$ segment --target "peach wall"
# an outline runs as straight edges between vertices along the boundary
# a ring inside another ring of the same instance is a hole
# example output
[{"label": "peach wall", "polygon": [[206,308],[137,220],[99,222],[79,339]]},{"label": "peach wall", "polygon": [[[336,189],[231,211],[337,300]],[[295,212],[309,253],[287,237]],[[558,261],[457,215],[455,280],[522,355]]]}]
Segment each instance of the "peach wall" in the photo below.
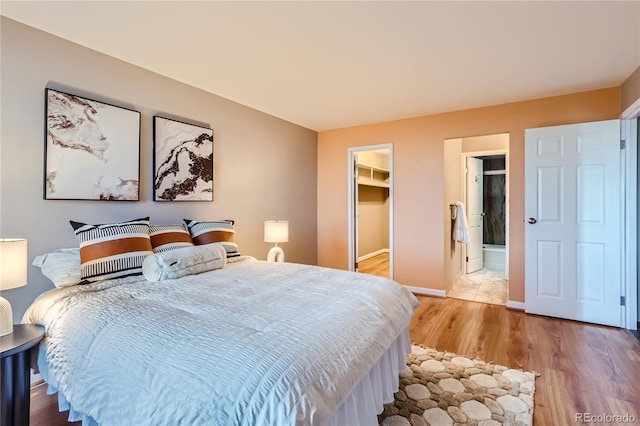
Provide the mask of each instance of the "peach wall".
[{"label": "peach wall", "polygon": [[501,133],[510,133],[510,260],[510,300],[524,302],[524,130],[530,128],[619,118],[622,92],[618,87],[568,95],[368,125],[320,132],[318,138],[318,265],[348,270],[348,241],[347,148],[393,142],[394,152],[394,277],[400,284],[444,291],[445,254],[443,248],[444,230],[442,225],[449,208],[444,205],[444,140],[449,139]]},{"label": "peach wall", "polygon": [[[443,204],[445,209],[449,208],[451,203],[459,200],[464,202],[462,189],[463,185],[461,157],[463,138],[447,139],[443,145],[444,156],[443,157],[444,164],[443,189]],[[454,222],[448,209],[443,218],[444,240],[444,284],[445,290],[449,290],[451,284],[461,275],[463,266],[462,257],[462,243],[453,240],[453,228]]]}]

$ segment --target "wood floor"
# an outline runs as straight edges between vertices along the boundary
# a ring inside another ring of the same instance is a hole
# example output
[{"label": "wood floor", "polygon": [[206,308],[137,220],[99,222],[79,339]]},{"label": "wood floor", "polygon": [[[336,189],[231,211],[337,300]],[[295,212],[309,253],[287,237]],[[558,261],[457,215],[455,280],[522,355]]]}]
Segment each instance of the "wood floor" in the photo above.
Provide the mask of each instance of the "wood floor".
[{"label": "wood floor", "polygon": [[389,278],[390,276],[389,253],[382,253],[377,255],[359,262],[358,263],[358,272],[379,276]]},{"label": "wood floor", "polygon": [[[460,300],[419,296],[420,304],[410,326],[412,342],[470,357],[476,357],[502,365],[541,373],[536,382],[534,425],[576,425],[575,413],[590,413],[594,415],[633,415],[640,424],[640,342],[627,330],[530,315],[500,306]],[[66,413],[57,413],[57,396],[46,396],[43,386],[31,390],[31,426],[51,426],[66,425]]]},{"label": "wood floor", "polygon": [[534,425],[576,425],[575,413],[618,415],[631,414],[640,422],[640,342],[627,330],[532,315],[495,305],[451,299],[419,297],[421,305],[417,310],[410,328],[412,341],[442,350],[494,362],[498,364],[540,373],[536,381]]}]

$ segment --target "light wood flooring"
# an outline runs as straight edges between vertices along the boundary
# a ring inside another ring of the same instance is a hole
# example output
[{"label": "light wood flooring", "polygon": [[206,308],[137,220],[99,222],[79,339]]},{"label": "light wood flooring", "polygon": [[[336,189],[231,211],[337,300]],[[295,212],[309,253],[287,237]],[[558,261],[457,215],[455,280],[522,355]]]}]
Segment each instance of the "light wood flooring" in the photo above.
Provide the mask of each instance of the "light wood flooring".
[{"label": "light wood flooring", "polygon": [[[419,296],[420,304],[410,325],[412,342],[470,357],[476,357],[502,365],[541,373],[536,381],[534,425],[551,426],[576,425],[575,413],[617,415],[631,414],[640,422],[640,342],[627,330],[532,315],[500,306],[459,300]],[[31,426],[50,426],[67,425],[65,413],[57,413],[57,396],[46,396],[43,386],[32,389]]]},{"label": "light wood flooring", "polygon": [[536,381],[534,425],[574,425],[576,413],[606,414],[613,415],[629,413],[640,423],[640,341],[627,330],[527,314],[501,306],[444,298],[420,297],[421,306],[417,309],[410,327],[411,339],[417,343],[471,357],[476,357],[502,365],[541,373]]},{"label": "light wood flooring", "polygon": [[389,278],[390,276],[389,253],[382,253],[377,255],[370,258],[364,260],[358,263],[358,272],[363,273]]}]

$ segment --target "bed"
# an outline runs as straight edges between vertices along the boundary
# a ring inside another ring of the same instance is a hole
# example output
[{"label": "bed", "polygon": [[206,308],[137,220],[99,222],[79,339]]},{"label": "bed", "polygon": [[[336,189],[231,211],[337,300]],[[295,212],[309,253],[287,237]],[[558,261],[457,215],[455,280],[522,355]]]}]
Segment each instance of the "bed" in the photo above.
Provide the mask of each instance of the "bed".
[{"label": "bed", "polygon": [[82,420],[83,425],[375,425],[385,402],[392,402],[410,347],[408,326],[418,301],[410,292],[392,280],[357,273],[300,264],[263,262],[247,256],[238,256],[220,268],[155,282],[139,277],[118,278],[52,289],[39,296],[24,314],[23,322],[43,325],[47,334],[38,352],[38,368],[51,393],[58,393],[59,410],[69,410],[69,421]]}]

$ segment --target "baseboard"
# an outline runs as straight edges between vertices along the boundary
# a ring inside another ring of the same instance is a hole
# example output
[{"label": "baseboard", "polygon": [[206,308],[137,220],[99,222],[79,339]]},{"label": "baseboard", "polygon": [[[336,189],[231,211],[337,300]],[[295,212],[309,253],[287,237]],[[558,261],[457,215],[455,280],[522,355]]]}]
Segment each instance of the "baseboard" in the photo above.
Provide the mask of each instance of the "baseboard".
[{"label": "baseboard", "polygon": [[377,255],[390,252],[390,249],[388,248],[385,248],[378,250],[359,257],[358,260],[358,262],[362,262],[364,260],[377,256]]},{"label": "baseboard", "polygon": [[404,287],[413,293],[421,295],[431,296],[445,298],[447,293],[443,290],[438,290],[420,287],[411,286],[403,285],[403,287]]},{"label": "baseboard", "polygon": [[43,381],[43,379],[40,373],[34,373],[32,368],[30,375],[30,383],[32,387],[33,385]]},{"label": "baseboard", "polygon": [[507,308],[512,309],[525,311],[525,304],[524,302],[520,302],[509,300],[508,299],[506,306]]},{"label": "baseboard", "polygon": [[633,329],[629,331],[639,340],[640,340],[640,322],[637,323],[637,327],[634,331]]}]

